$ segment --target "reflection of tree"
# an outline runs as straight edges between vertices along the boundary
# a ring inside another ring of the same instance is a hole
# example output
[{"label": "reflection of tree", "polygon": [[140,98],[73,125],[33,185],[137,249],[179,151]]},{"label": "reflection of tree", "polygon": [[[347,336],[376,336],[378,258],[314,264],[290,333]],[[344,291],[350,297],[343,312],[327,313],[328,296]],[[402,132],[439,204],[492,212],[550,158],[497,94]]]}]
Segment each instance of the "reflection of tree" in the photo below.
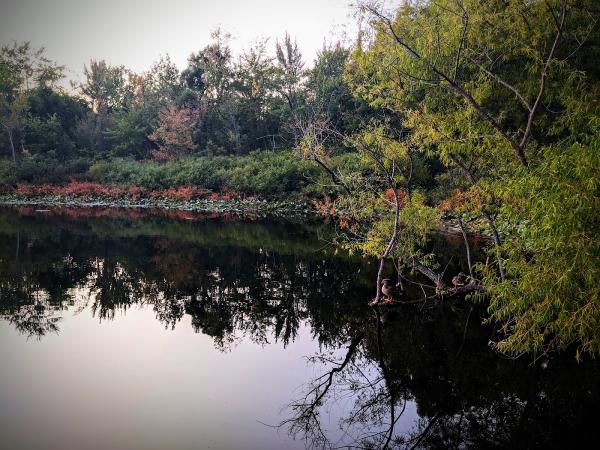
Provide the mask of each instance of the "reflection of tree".
[{"label": "reflection of tree", "polygon": [[60,318],[57,314],[59,309],[48,301],[48,296],[42,291],[23,280],[12,279],[14,280],[2,280],[0,283],[0,303],[3,307],[0,311],[0,316],[6,320],[20,332],[31,337],[41,337],[49,333],[55,333],[59,331],[58,323]]},{"label": "reflection of tree", "polygon": [[[331,368],[308,384],[307,388],[301,399],[290,404],[291,417],[281,422],[279,426],[287,428],[292,435],[302,437],[310,448],[389,448],[395,436],[395,427],[406,408],[408,398],[405,389],[391,378],[383,337],[383,326],[380,312],[376,311],[375,321],[372,327],[365,323],[366,331],[358,333],[350,342],[344,354],[336,358],[329,354],[321,354],[313,357],[312,361]],[[336,442],[331,442],[321,423],[321,410],[326,404],[340,398],[344,399],[351,398],[353,405],[351,411],[340,420],[339,426],[343,431],[342,438]],[[370,333],[376,344],[375,359],[370,359],[365,347],[360,347],[364,340],[368,340]]]},{"label": "reflection of tree", "polygon": [[[598,364],[574,367],[570,358],[553,360],[546,371],[534,369],[525,362],[500,360],[487,346],[491,330],[481,326],[477,306],[472,310],[459,301],[401,305],[374,313],[367,305],[375,269],[367,263],[318,251],[318,246],[301,227],[299,237],[286,225],[168,222],[150,218],[131,223],[120,219],[114,223],[108,217],[64,219],[60,217],[45,217],[43,221],[0,212],[0,316],[26,335],[39,336],[58,331],[60,313],[87,294],[90,300],[74,306],[88,307],[100,318],[114,320],[116,310],[125,311],[133,305],[146,304],[166,328],[173,328],[188,315],[194,330],[212,337],[218,349],[227,350],[241,338],[264,344],[274,339],[285,345],[294,340],[302,323],[307,323],[322,351],[311,359],[322,370],[323,376],[307,383],[304,396],[293,402],[287,427],[316,447],[401,448],[440,448],[564,447],[589,447],[589,440],[599,436],[594,420],[600,395],[596,384],[600,376]],[[323,413],[338,400],[350,406],[340,421],[344,436],[330,443],[333,432],[322,425]],[[442,240],[435,245],[449,274],[464,269],[464,262],[448,256],[455,250]],[[407,282],[404,298],[421,299],[420,287]],[[408,428],[403,419],[416,408],[418,416]]]},{"label": "reflection of tree", "polygon": [[[597,431],[585,436],[593,426],[595,406],[600,398],[596,378],[600,372],[598,363],[575,367],[571,355],[551,361],[555,368],[544,371],[526,361],[501,360],[485,345],[491,331],[472,321],[465,333],[464,323],[472,312],[467,308],[460,310],[457,305],[433,306],[411,311],[408,306],[382,313],[377,312],[377,321],[365,320],[360,331],[349,337],[344,353],[321,352],[310,359],[321,368],[322,375],[306,383],[303,396],[289,404],[289,418],[280,424],[295,436],[304,438],[310,448],[410,449],[415,448],[441,449],[454,448],[567,448],[574,442],[590,443],[599,438]],[[340,432],[323,428],[322,411],[341,409],[348,404],[352,405],[339,420]],[[409,418],[412,425],[397,426],[412,401],[419,416]],[[568,392],[567,385],[572,386],[574,391]]]},{"label": "reflection of tree", "polygon": [[141,289],[142,285],[141,281],[129,272],[117,262],[113,261],[112,257],[107,257],[103,259],[97,259],[94,263],[95,269],[90,275],[87,287],[89,290],[90,296],[93,300],[90,307],[94,315],[96,315],[101,319],[113,319],[115,315],[115,311],[119,309],[125,311],[131,304],[136,303],[141,299]]},{"label": "reflection of tree", "polygon": [[[356,275],[360,263],[337,257],[324,258],[313,241],[307,241],[304,252],[297,250],[297,231],[288,243],[283,237],[290,227],[279,225],[272,226],[255,223],[199,223],[194,235],[194,224],[165,222],[167,227],[186,232],[183,240],[155,236],[161,229],[152,217],[130,224],[118,217],[111,228],[109,218],[73,218],[66,222],[63,217],[47,216],[42,223],[27,215],[17,219],[13,214],[0,214],[0,233],[0,239],[12,240],[15,234],[25,236],[20,243],[22,256],[18,264],[2,263],[0,278],[9,274],[27,277],[26,287],[41,290],[58,309],[74,304],[76,293],[71,289],[76,287],[80,310],[88,307],[100,319],[113,319],[117,310],[125,311],[133,304],[147,304],[153,308],[159,321],[169,328],[174,327],[185,315],[189,315],[195,331],[212,336],[217,346],[224,349],[243,336],[260,343],[267,343],[271,336],[286,345],[295,338],[299,327],[305,320],[314,323],[317,337],[323,342],[330,342],[345,332],[343,327],[331,320],[334,314],[348,315],[356,301],[362,303]],[[20,306],[10,309],[7,300],[0,304],[5,313],[16,318],[35,302],[26,296]],[[339,294],[331,301],[321,301],[330,291]],[[146,220],[151,237],[140,233]],[[251,238],[265,244],[265,248],[250,245]],[[235,245],[228,245],[225,241],[233,236]],[[7,246],[6,257],[1,260],[6,262],[11,258]],[[299,236],[306,241],[308,234],[302,232]]]},{"label": "reflection of tree", "polygon": [[59,332],[60,311],[68,306],[70,299],[66,292],[66,288],[79,280],[84,272],[69,258],[48,259],[43,257],[37,258],[31,251],[32,242],[25,238],[18,232],[14,235],[0,241],[0,307],[0,316],[9,322],[20,332],[28,336],[40,337],[50,333]]}]

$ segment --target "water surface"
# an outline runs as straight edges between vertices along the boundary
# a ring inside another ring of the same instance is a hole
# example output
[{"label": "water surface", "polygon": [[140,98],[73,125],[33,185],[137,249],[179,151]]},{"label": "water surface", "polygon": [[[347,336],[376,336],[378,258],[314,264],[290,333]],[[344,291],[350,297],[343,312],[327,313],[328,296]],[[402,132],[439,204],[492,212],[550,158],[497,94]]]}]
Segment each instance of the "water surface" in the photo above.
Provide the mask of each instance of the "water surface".
[{"label": "water surface", "polygon": [[[589,447],[598,442],[597,418],[600,372],[596,363],[577,365],[570,355],[550,360],[547,365],[528,357],[515,361],[498,356],[487,345],[493,329],[481,325],[480,308],[464,302],[414,303],[377,313],[366,305],[372,295],[376,265],[333,250],[331,230],[325,225],[176,212],[152,214],[139,211],[0,209],[0,413],[0,448],[15,449],[298,449],[307,447],[436,448],[542,448]],[[450,274],[463,269],[461,240],[437,237],[432,244]],[[408,282],[404,300],[417,301],[422,295],[419,287]]]}]

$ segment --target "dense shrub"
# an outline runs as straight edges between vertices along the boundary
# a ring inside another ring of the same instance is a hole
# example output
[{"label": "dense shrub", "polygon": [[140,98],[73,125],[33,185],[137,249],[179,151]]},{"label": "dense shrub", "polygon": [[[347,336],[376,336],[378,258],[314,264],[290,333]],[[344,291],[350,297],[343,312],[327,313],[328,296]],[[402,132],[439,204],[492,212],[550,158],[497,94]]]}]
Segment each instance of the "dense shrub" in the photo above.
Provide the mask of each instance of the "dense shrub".
[{"label": "dense shrub", "polygon": [[[161,163],[120,158],[102,160],[92,163],[81,160],[74,160],[68,163],[59,163],[51,159],[29,158],[15,164],[7,159],[0,160],[0,184],[8,185],[25,184],[36,184],[69,185],[73,180],[87,183],[74,186],[80,195],[94,195],[86,190],[95,186],[110,186],[142,190],[134,192],[122,190],[128,196],[145,196],[144,192],[169,192],[166,197],[184,200],[208,196],[215,191],[221,199],[233,193],[244,196],[255,196],[265,198],[291,198],[301,196],[316,198],[335,195],[336,189],[326,173],[313,162],[299,159],[290,152],[256,151],[244,156],[192,157]],[[344,154],[331,160],[332,167],[344,166],[346,170],[361,172],[360,162],[354,154]],[[96,194],[110,195],[105,191]]]},{"label": "dense shrub", "polygon": [[153,190],[162,190],[182,186],[193,186],[218,192],[239,192],[246,195],[256,195],[264,197],[287,197],[303,194],[311,178],[318,178],[318,168],[309,162],[297,160],[290,152],[275,153],[264,151],[257,151],[246,156],[236,157],[232,156],[198,157],[186,158],[161,164],[149,161],[141,163],[133,160],[115,159],[96,163],[88,170],[87,179],[104,184],[133,185]]},{"label": "dense shrub", "polygon": [[87,172],[90,167],[90,162],[84,159],[75,159],[63,162],[59,162],[51,158],[35,158],[25,159],[15,164],[11,160],[5,159],[0,159],[0,184],[5,184],[12,185],[18,183],[30,183],[34,184],[47,183],[64,183],[73,178],[80,178]]}]

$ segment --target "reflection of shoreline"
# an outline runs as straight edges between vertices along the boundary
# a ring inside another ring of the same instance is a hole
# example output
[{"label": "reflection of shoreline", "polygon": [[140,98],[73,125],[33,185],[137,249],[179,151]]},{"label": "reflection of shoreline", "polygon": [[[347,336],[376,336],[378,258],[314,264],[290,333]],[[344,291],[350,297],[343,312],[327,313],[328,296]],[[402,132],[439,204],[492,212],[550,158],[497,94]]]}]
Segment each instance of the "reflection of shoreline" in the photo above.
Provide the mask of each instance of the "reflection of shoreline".
[{"label": "reflection of shoreline", "polygon": [[[250,248],[258,248],[283,254],[305,255],[315,253],[332,256],[335,252],[333,246],[328,244],[331,229],[316,220],[274,217],[268,218],[247,214],[189,211],[174,209],[130,208],[109,208],[105,207],[83,208],[58,207],[49,209],[33,206],[6,207],[0,207],[0,234],[10,235],[25,234],[42,236],[49,239],[58,229],[79,235],[95,235],[101,238],[131,238],[149,236],[159,236],[196,245],[227,247],[234,246]],[[343,257],[347,252],[338,252],[336,257]]]},{"label": "reflection of shoreline", "polygon": [[40,204],[5,206],[5,208],[13,208],[22,216],[35,216],[39,215],[50,216],[62,216],[72,218],[99,218],[103,217],[114,218],[121,218],[133,220],[152,217],[161,217],[170,219],[181,220],[200,221],[211,220],[227,222],[228,221],[253,221],[257,220],[261,217],[253,213],[213,211],[205,210],[189,210],[174,208],[161,208],[149,206],[106,206],[95,203],[78,206],[56,206],[49,209],[40,210],[39,207],[44,205]]},{"label": "reflection of shoreline", "polygon": [[[366,307],[361,300],[361,288],[370,275],[366,261],[335,255],[328,257],[319,238],[319,225],[295,224],[288,221],[230,220],[226,217],[199,215],[182,217],[162,214],[141,217],[125,210],[115,217],[112,210],[90,210],[70,209],[38,211],[34,208],[0,209],[0,315],[25,334],[39,337],[58,330],[54,321],[57,313],[74,305],[77,310],[89,307],[98,319],[110,319],[136,305],[150,305],[155,311],[157,320],[169,328],[188,315],[195,330],[211,336],[225,347],[237,330],[250,333],[258,339],[268,330],[277,330],[275,334],[284,342],[293,341],[299,321],[314,316],[311,323],[318,324],[329,314],[349,315],[352,308]],[[341,297],[324,303],[331,289]],[[330,329],[326,340],[332,338]]]}]

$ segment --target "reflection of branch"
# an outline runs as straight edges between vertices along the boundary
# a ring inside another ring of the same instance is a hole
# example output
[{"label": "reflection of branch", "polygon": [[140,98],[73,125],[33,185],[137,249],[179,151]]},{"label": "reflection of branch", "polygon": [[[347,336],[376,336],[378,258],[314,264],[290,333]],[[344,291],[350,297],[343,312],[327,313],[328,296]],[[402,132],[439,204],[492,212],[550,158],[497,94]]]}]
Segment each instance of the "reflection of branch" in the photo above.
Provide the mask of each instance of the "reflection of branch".
[{"label": "reflection of branch", "polygon": [[[303,402],[298,403],[291,405],[291,409],[295,412],[295,416],[284,421],[279,424],[280,427],[289,425],[291,434],[300,429],[307,435],[313,433],[317,441],[326,442],[327,439],[320,425],[318,418],[318,408],[329,391],[333,383],[334,377],[337,373],[342,372],[350,362],[354,356],[360,343],[364,339],[364,334],[360,333],[350,343],[343,361],[328,372],[322,375],[314,381],[318,383],[305,395]],[[308,398],[314,395],[313,400]]]},{"label": "reflection of branch", "polygon": [[412,450],[416,449],[421,442],[427,435],[432,426],[433,426],[441,415],[441,412],[438,412],[429,422],[426,428],[416,437],[416,441],[415,442],[410,448],[410,450]]},{"label": "reflection of branch", "polygon": [[390,409],[390,424],[386,434],[387,435],[386,440],[382,448],[385,450],[389,448],[389,445],[392,439],[395,425],[403,413],[406,406],[406,402],[404,402],[402,410],[396,418],[395,413],[395,406],[396,400],[395,391],[392,384],[388,366],[385,362],[384,354],[383,333],[379,310],[376,310],[377,330],[377,342],[379,362],[389,395]]}]

